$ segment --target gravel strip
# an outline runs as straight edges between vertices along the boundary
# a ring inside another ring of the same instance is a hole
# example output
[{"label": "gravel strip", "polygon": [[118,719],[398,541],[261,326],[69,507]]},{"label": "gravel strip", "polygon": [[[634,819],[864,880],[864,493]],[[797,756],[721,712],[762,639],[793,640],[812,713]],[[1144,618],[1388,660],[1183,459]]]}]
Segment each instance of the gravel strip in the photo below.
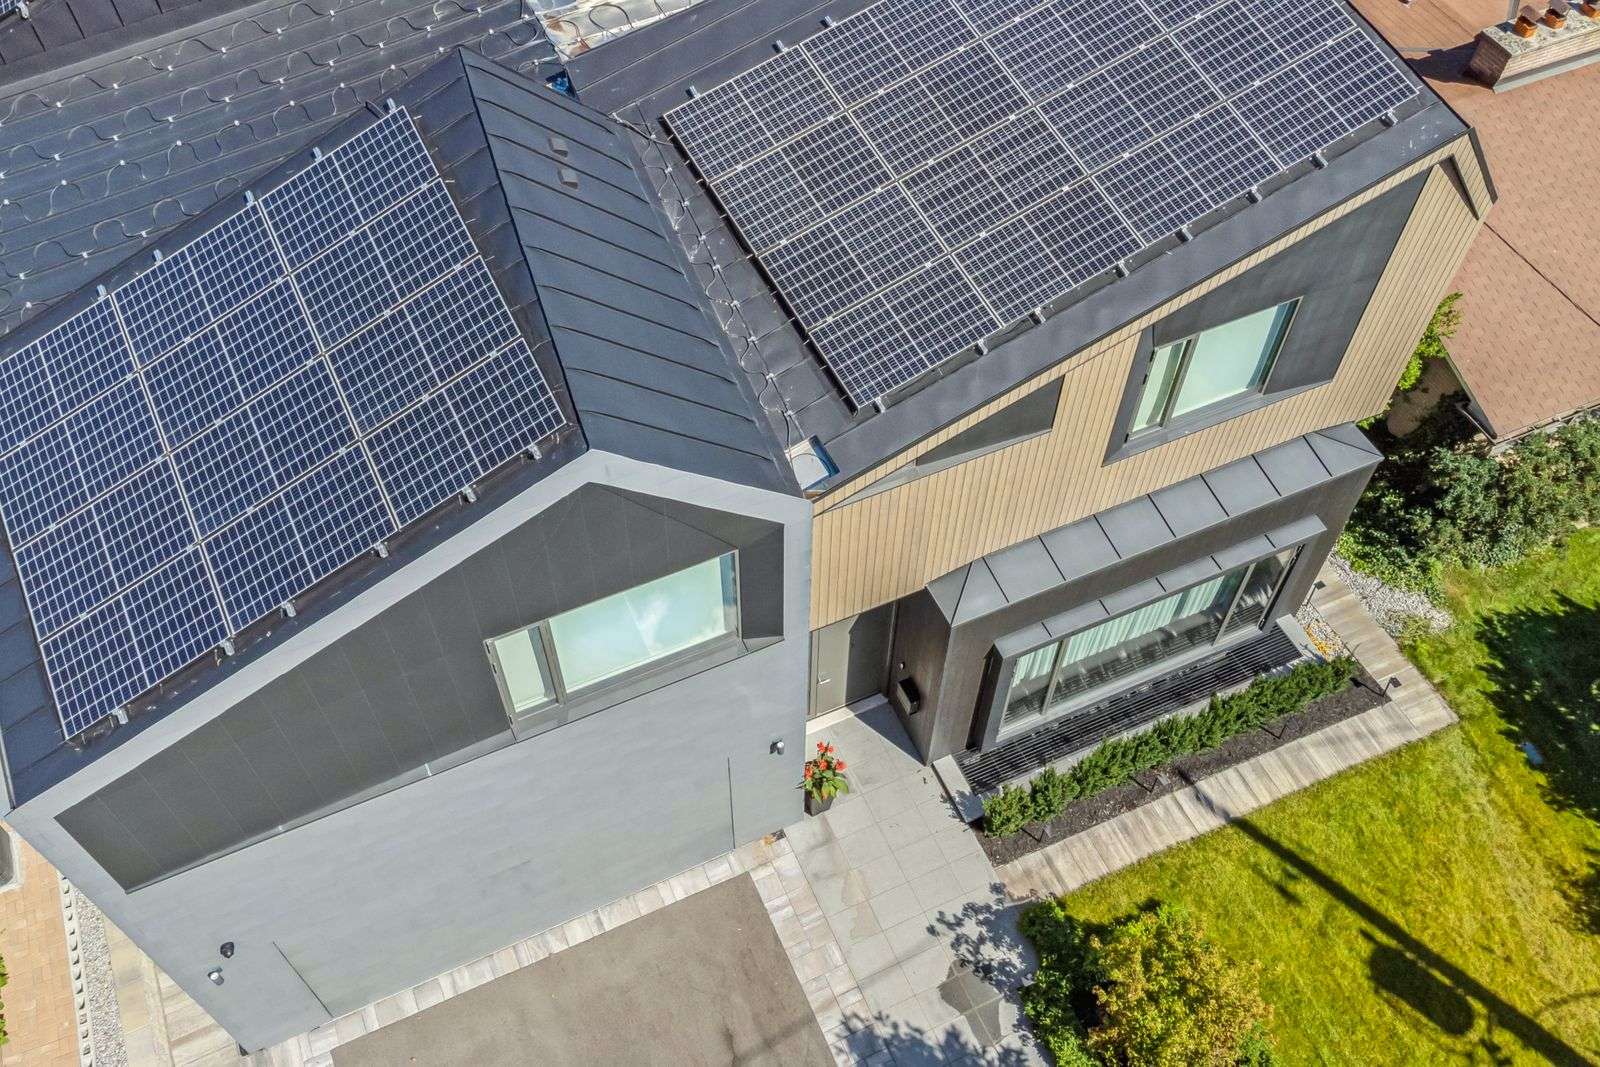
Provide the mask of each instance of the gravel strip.
[{"label": "gravel strip", "polygon": [[1324,619],[1309,600],[1296,614],[1296,620],[1306,632],[1312,643],[1324,659],[1331,660],[1347,654],[1349,650],[1345,642],[1335,629]]},{"label": "gravel strip", "polygon": [[95,1067],[126,1067],[128,1059],[120,1022],[120,1015],[103,916],[90,900],[74,886],[75,908],[78,924],[80,953],[85,981]]},{"label": "gravel strip", "polygon": [[1437,632],[1450,626],[1454,620],[1452,615],[1439,607],[1423,594],[1391,587],[1371,576],[1353,570],[1348,563],[1337,555],[1330,555],[1329,563],[1358,597],[1376,622],[1392,636],[1400,636],[1412,620],[1420,620],[1431,630]]}]

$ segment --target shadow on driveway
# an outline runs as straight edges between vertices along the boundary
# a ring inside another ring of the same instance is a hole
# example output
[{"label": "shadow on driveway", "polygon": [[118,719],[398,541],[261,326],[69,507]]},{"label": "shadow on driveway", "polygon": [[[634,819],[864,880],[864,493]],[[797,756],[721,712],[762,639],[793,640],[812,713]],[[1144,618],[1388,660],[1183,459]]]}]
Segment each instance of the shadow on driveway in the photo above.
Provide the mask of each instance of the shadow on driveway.
[{"label": "shadow on driveway", "polygon": [[335,1067],[531,1064],[762,1064],[831,1067],[833,1060],[802,989],[750,877],[741,875],[365,1036],[333,1051]]}]

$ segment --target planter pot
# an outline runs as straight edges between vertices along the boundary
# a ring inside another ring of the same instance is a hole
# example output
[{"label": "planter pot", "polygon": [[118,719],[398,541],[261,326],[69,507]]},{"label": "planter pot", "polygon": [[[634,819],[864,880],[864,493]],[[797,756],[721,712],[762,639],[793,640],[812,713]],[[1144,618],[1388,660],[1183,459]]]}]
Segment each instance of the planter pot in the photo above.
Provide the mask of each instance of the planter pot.
[{"label": "planter pot", "polygon": [[828,810],[832,805],[835,798],[831,797],[824,800],[819,799],[807,791],[805,795],[805,810],[809,816],[819,816]]}]

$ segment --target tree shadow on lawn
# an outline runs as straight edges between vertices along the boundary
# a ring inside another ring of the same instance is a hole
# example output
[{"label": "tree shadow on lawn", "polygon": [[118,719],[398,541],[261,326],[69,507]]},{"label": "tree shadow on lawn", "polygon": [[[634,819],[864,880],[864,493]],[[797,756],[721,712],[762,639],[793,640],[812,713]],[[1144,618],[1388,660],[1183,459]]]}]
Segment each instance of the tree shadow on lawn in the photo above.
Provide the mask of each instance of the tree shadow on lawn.
[{"label": "tree shadow on lawn", "polygon": [[[1485,1032],[1476,1042],[1493,1062],[1502,1062],[1507,1054],[1495,1034],[1510,1033],[1527,1049],[1560,1067],[1596,1067],[1597,1061],[1587,1052],[1573,1047],[1530,1015],[1510,1003],[1409,932],[1406,928],[1299,851],[1269,834],[1249,818],[1235,818],[1231,824],[1278,859],[1303,884],[1314,885],[1365,923],[1372,932],[1365,934],[1375,946],[1369,956],[1369,975],[1379,995],[1403,1000],[1438,1029],[1440,1039],[1465,1039],[1479,1011],[1485,1016]],[[1574,996],[1585,998],[1600,996],[1600,989],[1576,992]],[[1198,800],[1211,806],[1202,786]],[[1560,1005],[1541,1006],[1539,1014]]]},{"label": "tree shadow on lawn", "polygon": [[1600,609],[1579,603],[1567,595],[1558,595],[1556,606],[1547,609],[1511,611],[1488,616],[1477,626],[1477,636],[1491,655],[1484,672],[1496,690],[1488,696],[1503,718],[1502,734],[1517,745],[1532,744],[1546,778],[1545,799],[1555,809],[1578,813],[1600,825]]}]

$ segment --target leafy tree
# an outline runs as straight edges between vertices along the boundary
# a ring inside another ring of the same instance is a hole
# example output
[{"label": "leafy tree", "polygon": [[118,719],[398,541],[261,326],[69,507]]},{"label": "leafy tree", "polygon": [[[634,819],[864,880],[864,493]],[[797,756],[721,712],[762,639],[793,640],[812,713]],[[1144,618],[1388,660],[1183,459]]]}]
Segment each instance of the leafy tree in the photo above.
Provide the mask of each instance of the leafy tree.
[{"label": "leafy tree", "polygon": [[1411,354],[1396,386],[1396,392],[1407,392],[1414,388],[1420,380],[1427,361],[1448,356],[1447,342],[1456,332],[1461,322],[1461,312],[1456,306],[1463,294],[1458,291],[1445,296],[1437,306],[1416,347]]},{"label": "leafy tree", "polygon": [[1089,1032],[1087,1045],[1106,1061],[1134,1067],[1187,1067],[1200,1064],[1227,1067],[1238,1063],[1248,1050],[1260,1060],[1252,1040],[1271,1015],[1257,988],[1259,964],[1239,965],[1227,959],[1183,908],[1165,904],[1116,925],[1107,936],[1089,940],[1103,979],[1094,989],[1103,1021]]}]

